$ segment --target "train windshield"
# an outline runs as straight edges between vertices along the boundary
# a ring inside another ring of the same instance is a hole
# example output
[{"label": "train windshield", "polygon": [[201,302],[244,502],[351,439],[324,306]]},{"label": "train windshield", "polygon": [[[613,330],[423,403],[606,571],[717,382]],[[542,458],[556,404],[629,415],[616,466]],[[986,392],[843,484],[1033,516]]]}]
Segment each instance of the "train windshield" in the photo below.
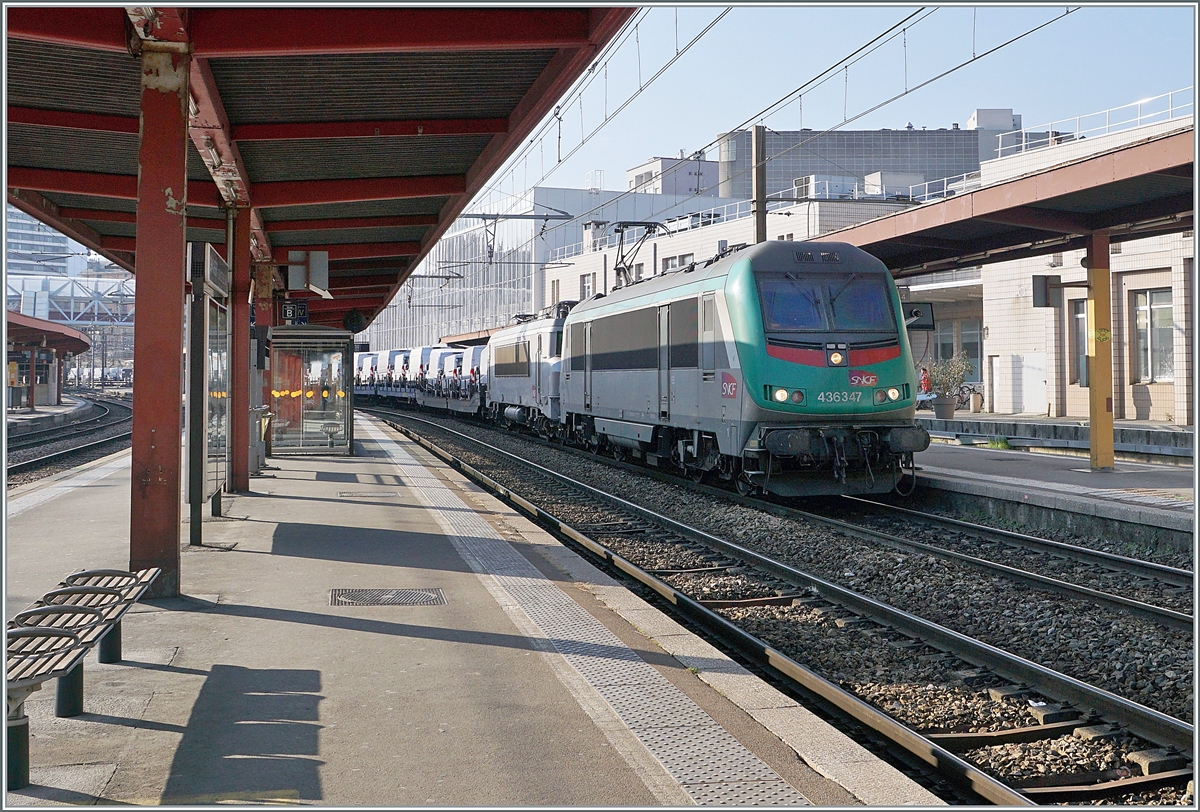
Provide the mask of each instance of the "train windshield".
[{"label": "train windshield", "polygon": [[766,332],[896,332],[896,324],[891,305],[889,288],[884,275],[854,273],[848,274],[759,273],[756,278]]}]

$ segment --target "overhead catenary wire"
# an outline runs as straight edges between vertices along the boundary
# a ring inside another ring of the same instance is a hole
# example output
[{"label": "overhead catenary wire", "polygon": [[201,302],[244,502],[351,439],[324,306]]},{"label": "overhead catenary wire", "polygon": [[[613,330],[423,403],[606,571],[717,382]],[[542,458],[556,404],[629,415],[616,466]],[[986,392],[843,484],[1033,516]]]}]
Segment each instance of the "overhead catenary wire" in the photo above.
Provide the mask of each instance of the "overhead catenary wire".
[{"label": "overhead catenary wire", "polygon": [[[813,77],[798,88],[790,92],[754,116],[738,125],[734,130],[743,128],[752,121],[766,116],[802,93],[820,86],[826,80],[836,74],[838,68],[865,57],[894,38],[896,31],[906,24],[920,22],[934,12],[922,7],[898,22]],[[554,115],[559,125],[559,164],[573,156],[592,137],[631,103],[729,13],[732,9],[726,8],[684,47],[674,58],[669,60],[648,82],[642,83],[640,75],[640,46],[636,24],[633,33],[636,44],[638,42],[639,88],[579,144],[564,157],[561,153],[561,123],[560,110],[576,97],[581,97],[586,84],[574,90],[555,108]],[[581,220],[599,210],[628,196],[632,192],[624,192],[616,197],[579,215],[571,221],[554,226],[550,230]],[[713,140],[694,153],[699,155],[716,145],[719,141]],[[556,170],[556,165],[534,182],[535,187]],[[532,246],[531,241],[525,245],[513,247],[512,251],[526,249]],[[498,191],[494,185],[490,191]],[[691,199],[699,196],[699,190]],[[684,161],[678,161],[672,168]]]},{"label": "overhead catenary wire", "polygon": [[[981,53],[973,52],[971,57],[914,86],[903,91],[875,105],[852,116],[845,112],[843,122],[816,133],[812,136],[765,160],[772,160],[804,146],[826,134],[842,128],[894,102],[952,74],[963,68],[1021,40],[1072,14],[1081,7],[1067,7],[1063,13],[1021,33]],[[763,113],[756,114],[728,132],[742,129],[748,124],[763,117],[783,104],[788,103],[794,98],[802,98],[803,94],[837,73],[839,68],[846,67],[854,61],[866,56],[865,51],[877,43],[881,46],[880,40],[886,37],[890,40],[895,36],[894,32],[898,27],[905,37],[903,26],[926,9],[922,8],[874,38],[841,60],[787,94],[779,100],[766,108]],[[631,192],[624,192],[615,198],[581,213],[570,221],[565,221],[553,226],[550,230],[564,227],[593,215],[604,208],[631,194]],[[731,180],[741,177],[754,170],[753,165],[729,178]],[[530,248],[536,238],[532,238],[525,243],[510,250],[520,250]],[[715,140],[693,154],[697,154],[710,148],[717,143]],[[686,199],[695,199],[701,196],[701,192],[712,187],[707,187]],[[613,113],[614,116],[630,102],[632,98]],[[666,208],[644,218],[650,220]],[[611,119],[607,119],[599,126],[603,126]],[[672,168],[685,161],[680,160]]]}]

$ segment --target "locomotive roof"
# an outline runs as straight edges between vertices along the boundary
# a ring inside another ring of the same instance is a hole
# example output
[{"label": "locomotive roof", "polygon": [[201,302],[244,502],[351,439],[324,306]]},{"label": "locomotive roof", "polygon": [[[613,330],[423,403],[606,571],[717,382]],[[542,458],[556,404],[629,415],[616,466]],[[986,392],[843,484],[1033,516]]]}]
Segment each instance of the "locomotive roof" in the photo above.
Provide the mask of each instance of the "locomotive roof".
[{"label": "locomotive roof", "polygon": [[696,262],[694,270],[675,270],[592,297],[577,305],[571,312],[572,317],[577,314],[650,296],[658,298],[655,294],[669,294],[675,289],[726,276],[735,263],[744,260],[795,263],[794,251],[810,251],[815,254],[833,252],[844,258],[836,264],[816,263],[809,269],[823,271],[839,271],[847,269],[847,259],[864,257],[869,258],[867,262],[853,262],[855,272],[888,272],[884,264],[849,243],[824,242],[767,241],[737,250],[706,267],[700,262]]}]

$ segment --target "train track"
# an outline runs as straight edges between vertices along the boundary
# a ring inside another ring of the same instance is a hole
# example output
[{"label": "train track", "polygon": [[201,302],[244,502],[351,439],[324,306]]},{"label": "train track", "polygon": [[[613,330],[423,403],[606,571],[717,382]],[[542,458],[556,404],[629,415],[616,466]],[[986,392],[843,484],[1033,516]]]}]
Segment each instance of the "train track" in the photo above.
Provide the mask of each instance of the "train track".
[{"label": "train track", "polygon": [[[1006,804],[1152,794],[1190,779],[1190,768],[1177,756],[1155,756],[1170,769],[1139,777],[1124,756],[1165,747],[1191,751],[1191,724],[920,617],[764,553],[631,502],[430,421],[421,421],[423,434],[436,434],[449,451],[423,443],[551,528],[641,582],[719,636],[736,642],[748,657],[835,706],[986,800]],[[388,422],[413,437],[412,416],[391,414]],[[1013,767],[1012,749],[1023,754]]]},{"label": "train track", "polygon": [[1062,572],[1065,579],[1092,583],[1096,588],[1139,595],[1138,602],[1167,608],[1190,619],[1193,609],[1194,573],[1189,570],[1094,549],[906,508],[859,497],[845,496],[839,499],[865,511],[869,527],[885,526],[893,533],[925,534],[932,530],[944,537],[957,549],[982,550],[981,556],[1006,562],[1033,563],[1039,571],[1054,570]]},{"label": "train track", "polygon": [[[80,457],[116,448],[116,444],[128,441],[131,435],[132,408],[127,404],[112,400],[103,400],[104,414],[88,420],[21,435],[9,444],[9,453],[6,467],[9,485],[19,484],[17,480],[36,473],[54,472],[60,464],[73,461]],[[82,442],[98,434],[108,435],[98,439]]]}]

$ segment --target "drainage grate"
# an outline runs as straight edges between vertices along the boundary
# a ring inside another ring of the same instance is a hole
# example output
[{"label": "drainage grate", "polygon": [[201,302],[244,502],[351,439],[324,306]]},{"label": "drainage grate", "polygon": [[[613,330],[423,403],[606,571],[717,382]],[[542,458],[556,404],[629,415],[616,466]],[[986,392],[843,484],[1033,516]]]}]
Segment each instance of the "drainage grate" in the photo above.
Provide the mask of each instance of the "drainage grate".
[{"label": "drainage grate", "polygon": [[339,492],[338,495],[341,498],[394,498],[399,496],[399,493],[393,492]]},{"label": "drainage grate", "polygon": [[372,606],[395,605],[413,606],[418,605],[444,605],[446,601],[443,591],[437,588],[427,589],[331,589],[330,594],[330,606]]}]

